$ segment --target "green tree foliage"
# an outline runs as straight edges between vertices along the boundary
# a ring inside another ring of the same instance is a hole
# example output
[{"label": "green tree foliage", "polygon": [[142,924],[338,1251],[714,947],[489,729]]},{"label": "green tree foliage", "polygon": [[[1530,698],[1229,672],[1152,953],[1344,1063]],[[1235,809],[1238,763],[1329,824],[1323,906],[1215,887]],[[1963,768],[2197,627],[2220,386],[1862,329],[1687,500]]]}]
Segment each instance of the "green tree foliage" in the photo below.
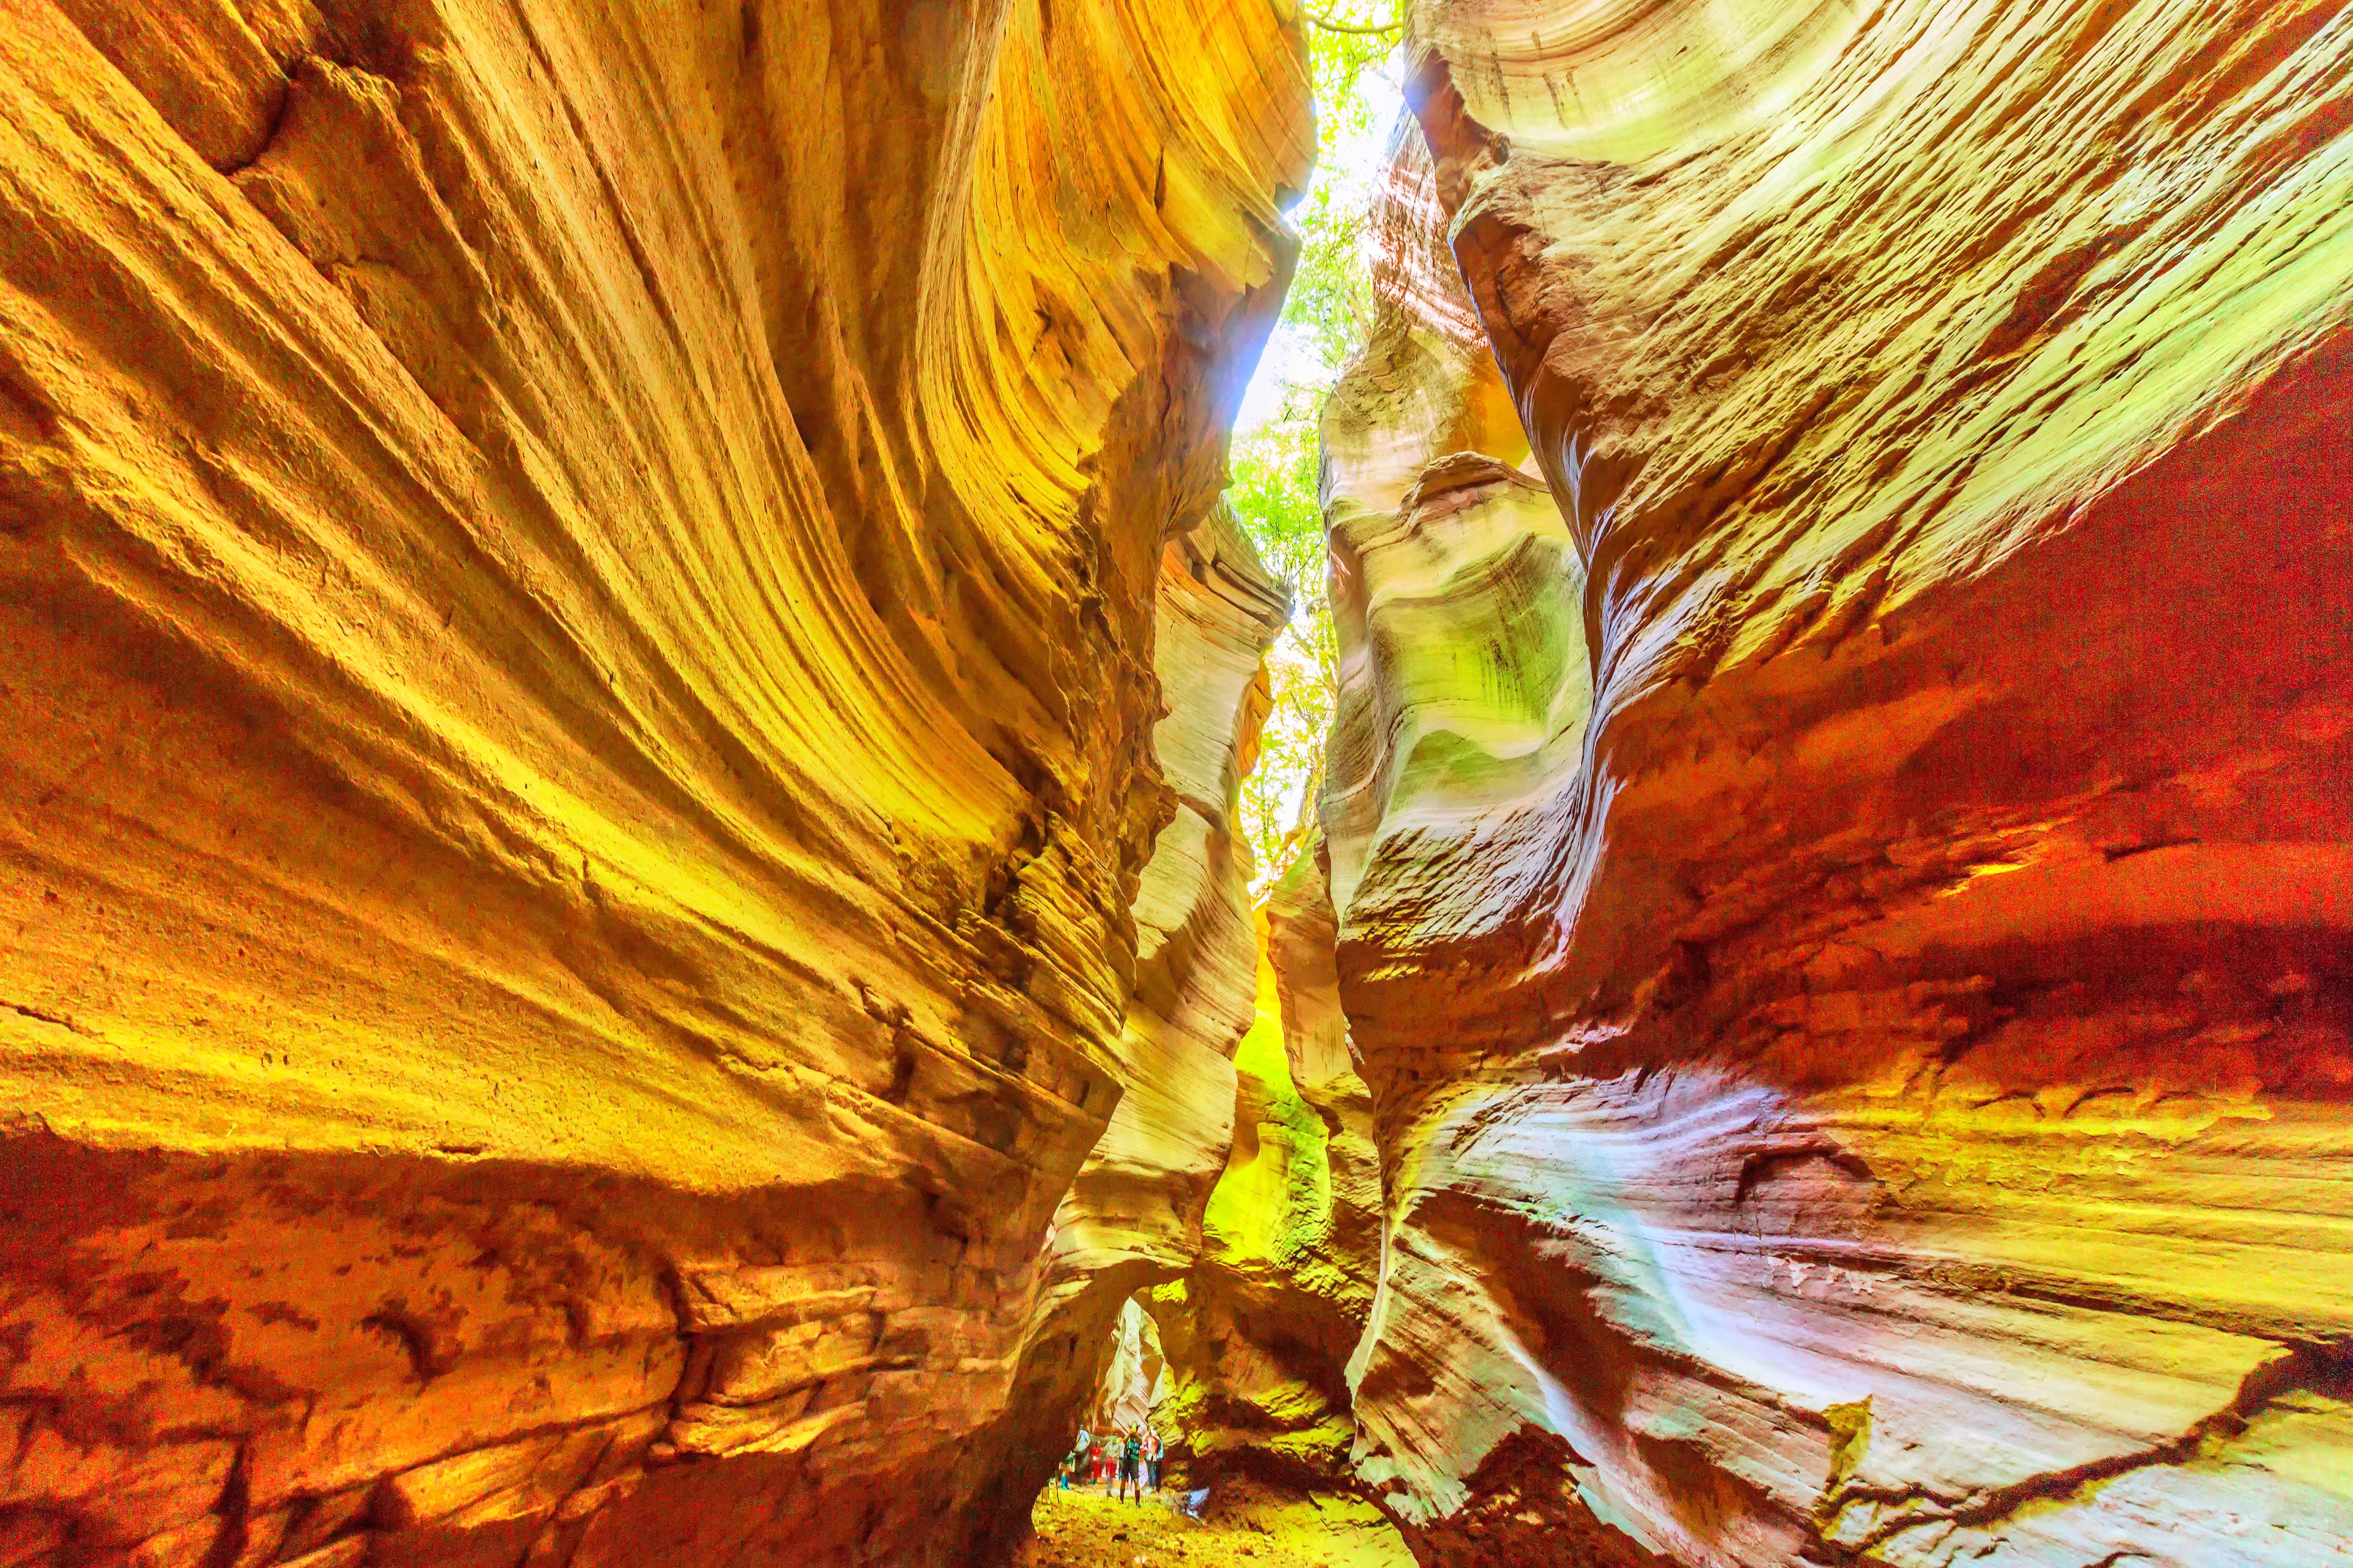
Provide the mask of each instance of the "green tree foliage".
[{"label": "green tree foliage", "polygon": [[1227,499],[1270,566],[1293,588],[1293,619],[1268,655],[1267,668],[1272,703],[1261,733],[1260,762],[1242,785],[1241,814],[1263,885],[1281,873],[1310,835],[1321,783],[1323,752],[1336,695],[1337,646],[1327,595],[1327,550],[1318,495],[1319,449],[1315,422],[1328,386],[1292,385],[1276,417],[1236,438],[1229,461],[1231,482]]},{"label": "green tree foliage", "polygon": [[1272,882],[1312,838],[1326,738],[1337,695],[1337,645],[1327,595],[1325,537],[1320,502],[1318,425],[1324,402],[1368,326],[1370,294],[1363,255],[1365,220],[1378,158],[1385,97],[1367,75],[1382,70],[1401,36],[1399,0],[1335,0],[1302,14],[1316,99],[1320,163],[1311,187],[1289,215],[1302,239],[1302,251],[1279,330],[1291,352],[1279,361],[1286,379],[1279,410],[1263,423],[1237,436],[1230,453],[1229,502],[1271,566],[1293,586],[1294,618],[1267,658],[1272,699],[1257,767],[1242,787],[1241,819],[1257,860],[1260,888]]},{"label": "green tree foliage", "polygon": [[1304,197],[1289,215],[1303,243],[1297,270],[1286,300],[1284,324],[1310,334],[1317,352],[1334,375],[1365,336],[1370,299],[1362,246],[1374,160],[1385,127],[1381,122],[1382,96],[1367,89],[1366,75],[1381,71],[1402,37],[1401,0],[1335,0],[1324,9],[1303,12],[1315,99],[1319,147],[1318,172]]}]

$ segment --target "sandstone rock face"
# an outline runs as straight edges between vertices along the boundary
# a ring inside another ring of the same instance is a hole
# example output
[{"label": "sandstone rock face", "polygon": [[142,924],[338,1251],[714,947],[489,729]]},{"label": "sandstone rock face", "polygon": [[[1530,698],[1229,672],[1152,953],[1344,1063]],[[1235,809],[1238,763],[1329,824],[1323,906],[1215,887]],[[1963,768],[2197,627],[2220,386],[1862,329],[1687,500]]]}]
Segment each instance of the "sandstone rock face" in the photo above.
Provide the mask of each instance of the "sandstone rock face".
[{"label": "sandstone rock face", "polygon": [[0,0],[0,1566],[927,1564],[1001,1558],[1073,1426],[1165,1403],[1197,1458],[1370,1492],[1429,1563],[2295,1568],[2353,1552],[2353,5],[2334,0],[1425,0],[1408,17],[1411,101],[1374,225],[1379,320],[1325,421],[1335,595],[1345,655],[1319,850],[1254,913],[1234,816],[1285,599],[1216,499],[1225,429],[1292,265],[1277,212],[1313,145],[1291,7],[1136,0]]},{"label": "sandstone rock face", "polygon": [[[1227,422],[1287,268],[1275,205],[1311,147],[1297,42],[1271,10],[1122,0],[5,0],[0,10],[0,1560],[11,1563],[962,1563],[1024,1458],[983,1443],[1021,1389],[1072,1255],[1147,1254],[1194,1218],[1224,1160],[1222,1110],[1122,1132],[1116,1108],[1223,1067],[1212,973],[1250,970],[1211,815],[1249,738],[1244,693],[1280,597],[1210,524]],[[1154,633],[1221,595],[1198,665]],[[1113,1201],[1144,1168],[1186,1173],[1145,1215]]]},{"label": "sandstone rock face", "polygon": [[1327,1486],[1346,1477],[1355,1432],[1345,1371],[1370,1308],[1379,1246],[1379,1173],[1371,1131],[1370,1098],[1349,1054],[1334,969],[1332,910],[1315,859],[1301,857],[1260,908],[1256,1016],[1234,1058],[1238,1089],[1229,1158],[1205,1210],[1201,1249],[1184,1279],[1154,1291],[1151,1309],[1163,1323],[1173,1384],[1163,1424],[1174,1450],[1196,1459],[1195,1481],[1244,1468],[1278,1481]]},{"label": "sandstone rock face", "polygon": [[1133,1296],[1121,1308],[1115,1323],[1112,1353],[1081,1426],[1091,1433],[1113,1433],[1140,1426],[1149,1421],[1167,1393],[1165,1356],[1155,1321]]},{"label": "sandstone rock face", "polygon": [[[1388,1192],[1381,1290],[1353,1367],[1359,1470],[1431,1563],[2343,1563],[2353,1534],[2353,12],[2344,5],[2070,0],[1878,5],[1446,0],[1415,10],[1409,131],[1380,217],[1382,324],[1326,417],[1329,498],[1349,686],[1327,793],[1341,996],[1375,1100]],[[1519,414],[1527,456],[1489,414],[1499,388]]]},{"label": "sandstone rock face", "polygon": [[1134,907],[1138,940],[1133,992],[1114,1064],[1124,1094],[1055,1214],[1006,1413],[966,1459],[976,1514],[965,1529],[991,1552],[1011,1547],[1028,1531],[1031,1501],[1070,1447],[1073,1428],[1114,1429],[1141,1418],[1160,1379],[1156,1323],[1148,1347],[1137,1295],[1179,1275],[1203,1249],[1203,1219],[1236,1132],[1236,1051],[1254,1018],[1254,944],[1249,910],[1250,851],[1233,829],[1240,781],[1250,766],[1267,702],[1261,659],[1289,605],[1224,508],[1164,552],[1155,652],[1163,689],[1186,693],[1158,726],[1155,742],[1177,800],[1176,819],[1161,832]]}]

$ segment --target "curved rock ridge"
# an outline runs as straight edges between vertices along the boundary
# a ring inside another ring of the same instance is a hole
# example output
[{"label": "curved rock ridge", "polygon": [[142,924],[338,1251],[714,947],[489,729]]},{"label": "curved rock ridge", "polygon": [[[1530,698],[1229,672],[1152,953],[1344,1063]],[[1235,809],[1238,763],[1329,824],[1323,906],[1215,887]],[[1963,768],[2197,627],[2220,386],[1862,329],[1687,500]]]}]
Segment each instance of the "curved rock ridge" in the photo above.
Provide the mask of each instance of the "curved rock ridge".
[{"label": "curved rock ridge", "polygon": [[[1326,792],[1341,1000],[1375,1105],[1387,1190],[1380,1290],[1352,1365],[1358,1472],[1432,1563],[2311,1564],[2353,1561],[2353,1317],[2338,1281],[2353,1263],[2353,671],[2347,516],[2353,478],[2353,7],[2147,0],[1880,5],[1445,0],[1414,8],[1410,103],[1381,219],[1380,321],[1324,418],[1327,492],[1346,684]],[[1482,413],[1498,372],[1532,460]]]},{"label": "curved rock ridge", "polygon": [[1161,1325],[1172,1381],[1161,1422],[1174,1450],[1196,1461],[1189,1474],[1199,1484],[1244,1468],[1279,1484],[1327,1488],[1346,1479],[1355,1431],[1345,1370],[1371,1306],[1379,1247],[1379,1174],[1368,1094],[1349,1052],[1333,963],[1332,910],[1315,855],[1301,855],[1259,906],[1255,1018],[1234,1056],[1238,1091],[1229,1157],[1204,1213],[1201,1251],[1183,1279],[1154,1290],[1149,1308]]},{"label": "curved rock ridge", "polygon": [[[0,1560],[15,1563],[964,1563],[1026,1456],[977,1441],[1024,1393],[1048,1276],[1085,1225],[1052,1226],[1080,1169],[1192,1173],[1158,1197],[1180,1236],[1223,1163],[1221,1111],[1120,1145],[1114,1109],[1193,1071],[1216,1079],[1248,1016],[1250,948],[1214,818],[1250,741],[1246,692],[1281,597],[1210,513],[1229,422],[1289,270],[1276,205],[1313,153],[1300,41],[1271,6],[1044,0],[10,0],[0,16],[0,1068],[8,1118],[0,1165]],[[1099,1205],[1100,1248],[1150,1251],[1168,1225]],[[1229,1035],[1211,975],[1242,997]]]},{"label": "curved rock ridge", "polygon": [[1145,1426],[1166,1399],[1168,1392],[1165,1355],[1155,1320],[1134,1296],[1122,1305],[1114,1330],[1113,1348],[1081,1428],[1093,1434],[1111,1434]]},{"label": "curved rock ridge", "polygon": [[1140,1294],[1180,1275],[1204,1250],[1203,1220],[1236,1134],[1236,1053],[1254,1019],[1254,952],[1248,888],[1254,869],[1247,840],[1235,829],[1241,782],[1251,765],[1269,699],[1262,658],[1287,616],[1289,602],[1222,504],[1198,527],[1164,550],[1155,655],[1163,690],[1185,694],[1158,722],[1155,744],[1177,802],[1176,819],[1161,831],[1133,907],[1138,939],[1134,977],[1115,1067],[1123,1095],[1054,1214],[1005,1413],[965,1459],[978,1511],[974,1526],[983,1553],[1008,1550],[1028,1532],[1031,1504],[1083,1422],[1134,1418],[1159,1379],[1127,1371],[1140,1364]]},{"label": "curved rock ridge", "polygon": [[[1387,899],[1476,899],[1493,894],[1417,852],[1387,853],[1391,843],[1495,829],[1512,799],[1542,789],[1582,732],[1585,686],[1582,631],[1573,609],[1582,578],[1558,512],[1527,468],[1528,445],[1443,238],[1434,174],[1419,127],[1401,120],[1371,220],[1376,325],[1324,412],[1324,487],[1345,677],[1329,745],[1324,816],[1333,900],[1355,912]],[[1370,866],[1412,878],[1415,887],[1360,888]]]},{"label": "curved rock ridge", "polygon": [[0,0],[0,1568],[987,1564],[1006,1558],[1071,1429],[1154,1406],[1200,1472],[1376,1499],[1425,1565],[2353,1568],[2353,3],[2290,0],[1421,0],[1406,10],[1408,100],[1372,221],[1374,326],[1324,416],[1324,497],[1343,663],[1318,845],[1255,910],[1236,812],[1288,603],[1218,495],[1226,437],[1293,262],[1279,212],[1314,151],[1298,8],[1250,0]]}]

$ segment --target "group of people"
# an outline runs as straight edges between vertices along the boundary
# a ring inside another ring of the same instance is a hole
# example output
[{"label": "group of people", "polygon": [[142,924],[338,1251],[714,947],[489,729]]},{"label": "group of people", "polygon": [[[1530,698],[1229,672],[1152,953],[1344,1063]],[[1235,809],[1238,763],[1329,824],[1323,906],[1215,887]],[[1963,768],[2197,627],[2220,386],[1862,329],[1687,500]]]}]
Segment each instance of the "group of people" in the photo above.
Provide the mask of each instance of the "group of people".
[{"label": "group of people", "polygon": [[1074,1484],[1104,1484],[1107,1495],[1139,1500],[1145,1489],[1158,1491],[1165,1445],[1148,1422],[1107,1434],[1078,1433],[1076,1443],[1060,1468],[1057,1482],[1065,1491]]}]

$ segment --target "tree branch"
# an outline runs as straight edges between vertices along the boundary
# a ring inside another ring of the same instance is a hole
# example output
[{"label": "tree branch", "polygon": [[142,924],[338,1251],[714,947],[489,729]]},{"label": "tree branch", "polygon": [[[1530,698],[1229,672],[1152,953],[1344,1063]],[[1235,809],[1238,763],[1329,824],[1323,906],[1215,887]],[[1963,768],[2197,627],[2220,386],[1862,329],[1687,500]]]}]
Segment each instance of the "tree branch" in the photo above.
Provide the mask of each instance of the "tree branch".
[{"label": "tree branch", "polygon": [[1333,33],[1366,37],[1378,37],[1401,30],[1404,25],[1402,19],[1383,25],[1355,25],[1337,22],[1314,12],[1305,12],[1305,16],[1315,26]]}]

